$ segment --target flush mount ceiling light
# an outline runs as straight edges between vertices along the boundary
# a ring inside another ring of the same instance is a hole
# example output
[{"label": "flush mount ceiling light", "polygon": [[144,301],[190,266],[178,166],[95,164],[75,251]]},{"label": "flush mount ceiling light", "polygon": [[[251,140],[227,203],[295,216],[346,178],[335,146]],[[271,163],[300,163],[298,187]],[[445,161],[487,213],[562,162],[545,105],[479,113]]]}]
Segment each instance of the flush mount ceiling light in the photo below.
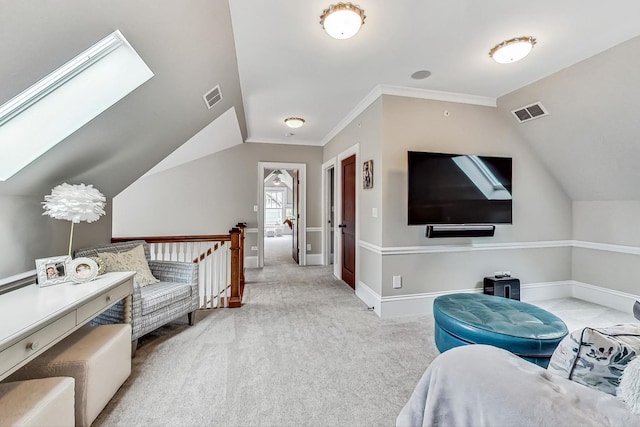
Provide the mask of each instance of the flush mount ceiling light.
[{"label": "flush mount ceiling light", "polygon": [[289,117],[284,120],[285,123],[287,127],[292,128],[292,129],[299,128],[304,125],[305,121],[304,119],[296,117]]},{"label": "flush mount ceiling light", "polygon": [[322,12],[320,23],[325,31],[332,37],[338,39],[347,39],[353,37],[364,23],[366,17],[363,10],[359,7],[350,3],[340,3],[330,6]]},{"label": "flush mount ceiling light", "polygon": [[536,43],[536,39],[531,36],[519,37],[503,41],[491,49],[489,55],[497,62],[502,64],[515,62],[521,60],[529,54]]}]

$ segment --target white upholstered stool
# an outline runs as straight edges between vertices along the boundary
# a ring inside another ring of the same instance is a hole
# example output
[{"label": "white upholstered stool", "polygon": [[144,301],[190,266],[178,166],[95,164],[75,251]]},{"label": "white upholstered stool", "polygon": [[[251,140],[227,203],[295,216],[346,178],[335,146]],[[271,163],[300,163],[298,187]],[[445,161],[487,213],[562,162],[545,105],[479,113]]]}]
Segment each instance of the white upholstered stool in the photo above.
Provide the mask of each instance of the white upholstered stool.
[{"label": "white upholstered stool", "polygon": [[75,414],[76,426],[89,426],[97,417],[130,374],[131,370],[131,327],[127,324],[111,324],[113,325],[84,326],[11,375],[7,381],[49,377],[66,376],[75,378]]},{"label": "white upholstered stool", "polygon": [[74,379],[69,377],[55,377],[32,380],[0,383],[0,426],[73,426],[75,422],[74,417]]}]

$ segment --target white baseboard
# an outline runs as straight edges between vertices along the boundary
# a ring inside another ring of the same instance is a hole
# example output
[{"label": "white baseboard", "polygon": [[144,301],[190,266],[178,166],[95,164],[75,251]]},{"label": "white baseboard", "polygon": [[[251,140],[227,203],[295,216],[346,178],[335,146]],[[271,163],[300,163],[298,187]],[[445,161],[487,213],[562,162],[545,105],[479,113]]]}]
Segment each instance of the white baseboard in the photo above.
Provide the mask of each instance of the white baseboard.
[{"label": "white baseboard", "polygon": [[323,259],[322,254],[307,254],[306,257],[306,265],[323,265]]},{"label": "white baseboard", "polygon": [[[521,300],[527,302],[538,301],[571,297],[591,302],[631,314],[633,305],[640,297],[635,295],[574,281],[558,281],[541,283],[527,284],[521,285]],[[424,293],[407,295],[382,297],[365,284],[359,281],[355,294],[369,307],[373,307],[375,312],[382,318],[428,315],[432,314],[433,300],[438,296],[453,293],[480,293],[482,289],[462,289],[453,291]]]},{"label": "white baseboard", "polygon": [[572,296],[575,298],[598,304],[621,311],[626,313],[633,314],[633,306],[636,300],[640,300],[639,296],[614,290],[607,289],[581,282],[573,281],[573,291]]},{"label": "white baseboard", "polygon": [[556,282],[547,282],[527,284],[521,285],[520,294],[521,300],[527,302],[539,301],[572,297],[573,295],[573,281],[558,281]]},{"label": "white baseboard", "polygon": [[380,296],[370,288],[362,282],[358,282],[356,286],[355,293],[368,307],[373,309],[373,310],[378,316],[382,317],[381,312],[381,305]]}]

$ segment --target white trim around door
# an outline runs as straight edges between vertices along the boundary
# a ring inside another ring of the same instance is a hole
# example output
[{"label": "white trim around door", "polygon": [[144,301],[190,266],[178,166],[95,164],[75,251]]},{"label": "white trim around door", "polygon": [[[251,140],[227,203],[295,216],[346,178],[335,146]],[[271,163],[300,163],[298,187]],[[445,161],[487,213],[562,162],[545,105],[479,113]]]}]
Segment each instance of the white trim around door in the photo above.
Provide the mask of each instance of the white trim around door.
[{"label": "white trim around door", "polygon": [[[336,159],[333,158],[322,164],[322,169],[321,173],[322,179],[322,187],[321,192],[322,196],[321,211],[322,236],[321,243],[322,265],[329,265],[335,261],[331,259],[331,243],[334,224],[330,223],[330,211],[332,192],[334,197],[334,207],[335,207],[336,184],[335,171]],[[333,188],[330,188],[331,174],[332,169],[334,174]],[[336,221],[336,212],[334,208],[334,222]],[[334,245],[333,252],[335,255],[335,239],[333,239]]]},{"label": "white trim around door", "polygon": [[264,175],[265,169],[279,169],[298,170],[300,183],[299,188],[299,200],[298,215],[299,213],[298,228],[299,233],[298,240],[298,244],[300,248],[304,248],[299,252],[299,266],[306,266],[306,168],[306,164],[300,163],[270,162],[258,162],[258,193],[259,197],[258,202],[258,252],[257,267],[260,268],[264,267],[264,192],[265,188],[264,183]]}]

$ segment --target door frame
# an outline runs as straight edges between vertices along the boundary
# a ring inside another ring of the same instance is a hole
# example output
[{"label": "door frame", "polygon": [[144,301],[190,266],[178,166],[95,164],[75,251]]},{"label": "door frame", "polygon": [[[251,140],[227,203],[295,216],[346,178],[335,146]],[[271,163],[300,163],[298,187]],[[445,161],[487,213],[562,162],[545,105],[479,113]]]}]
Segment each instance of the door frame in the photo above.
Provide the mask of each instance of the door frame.
[{"label": "door frame", "polygon": [[264,183],[264,175],[265,169],[297,169],[299,172],[299,209],[298,213],[300,217],[298,221],[298,245],[300,249],[298,266],[306,266],[306,164],[300,163],[270,162],[258,162],[258,240],[257,244],[258,248],[258,268],[264,268],[264,192],[265,188]]},{"label": "door frame", "polygon": [[[332,228],[335,228],[335,224],[329,225],[328,209],[331,204],[331,194],[333,189],[334,200],[334,224],[336,221],[336,208],[335,204],[336,190],[336,166],[336,159],[333,158],[322,164],[322,183],[321,187],[322,201],[321,206],[322,240],[321,244],[322,260],[322,264],[326,266],[331,264],[330,255],[331,238]],[[329,185],[331,168],[334,170],[334,177],[333,188],[332,190]],[[334,242],[334,265],[336,261],[336,254],[335,239]]]},{"label": "door frame", "polygon": [[[361,170],[358,166],[359,162],[359,142],[340,153],[336,158],[336,164],[340,165],[343,160],[355,154],[356,171],[356,193],[355,207],[356,227],[355,234],[356,266],[354,282],[357,291],[359,280],[360,250],[359,240],[360,233],[359,208],[359,204],[360,188],[357,184],[362,179]],[[336,223],[342,223],[342,172],[341,167],[335,167],[334,172],[335,197],[334,212],[334,218]],[[342,279],[341,269],[342,263],[342,235],[338,227],[334,227],[334,274],[337,278]],[[325,223],[322,227],[326,227]]]}]

